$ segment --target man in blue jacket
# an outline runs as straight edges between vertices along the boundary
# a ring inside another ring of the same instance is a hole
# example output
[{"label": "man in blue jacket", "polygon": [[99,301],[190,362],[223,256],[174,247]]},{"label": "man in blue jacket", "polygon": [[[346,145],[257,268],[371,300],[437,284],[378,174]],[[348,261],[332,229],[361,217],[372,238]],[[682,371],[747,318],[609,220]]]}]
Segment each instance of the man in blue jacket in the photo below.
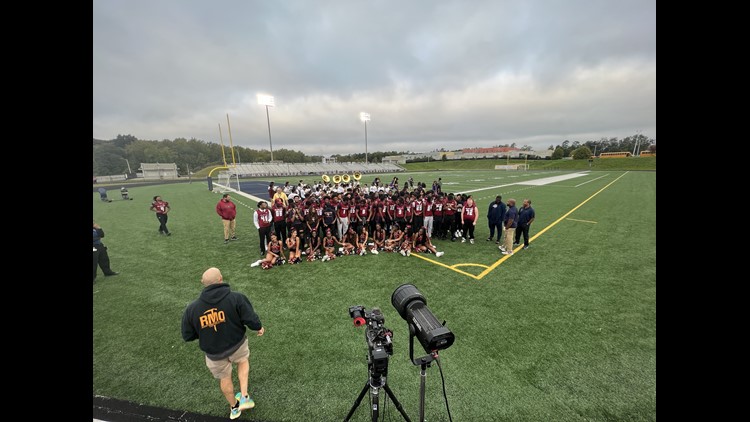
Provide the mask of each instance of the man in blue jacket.
[{"label": "man in blue jacket", "polygon": [[503,255],[513,255],[513,241],[516,229],[518,225],[518,211],[516,207],[516,199],[510,198],[507,204],[507,210],[505,214],[504,221],[505,235],[504,240],[504,244],[499,246],[499,248],[502,252]]},{"label": "man in blue jacket", "polygon": [[[265,331],[247,296],[241,293],[231,291],[229,284],[224,283],[220,270],[214,267],[204,271],[201,282],[204,287],[199,298],[188,305],[182,319],[182,336],[185,341],[199,340],[199,347],[205,354],[205,362],[213,376],[219,380],[221,390],[230,405],[230,419],[237,419],[243,410],[252,409],[256,403],[248,395],[249,351],[245,326],[258,331],[257,335],[262,336]],[[235,395],[231,374],[233,362],[237,364],[237,371],[241,391]]]},{"label": "man in blue jacket", "polygon": [[521,235],[523,235],[524,241],[524,249],[530,248],[529,241],[529,231],[531,223],[535,220],[535,212],[531,205],[531,201],[528,199],[524,199],[522,207],[519,209],[518,224],[517,229],[515,233],[514,246],[518,246],[519,244]]},{"label": "man in blue jacket", "polygon": [[502,201],[502,196],[498,194],[494,202],[490,203],[487,216],[489,226],[490,234],[486,241],[492,241],[496,228],[497,230],[497,237],[496,244],[500,243],[502,236],[502,232],[503,222],[506,210],[506,206]]}]

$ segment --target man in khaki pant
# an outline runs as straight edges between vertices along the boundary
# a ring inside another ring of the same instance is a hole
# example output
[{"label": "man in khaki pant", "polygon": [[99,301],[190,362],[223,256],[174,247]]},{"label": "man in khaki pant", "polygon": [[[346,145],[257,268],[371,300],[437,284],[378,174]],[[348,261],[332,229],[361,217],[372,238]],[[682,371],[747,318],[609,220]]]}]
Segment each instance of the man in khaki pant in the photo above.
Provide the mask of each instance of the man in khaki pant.
[{"label": "man in khaki pant", "polygon": [[231,200],[229,194],[224,193],[220,201],[216,204],[216,212],[222,219],[224,230],[224,242],[225,244],[229,243],[229,240],[238,240],[235,234],[236,220],[236,206]]},{"label": "man in khaki pant", "polygon": [[518,211],[515,205],[517,200],[510,198],[507,203],[507,210],[505,214],[503,223],[505,228],[504,239],[504,244],[499,247],[503,255],[513,255],[513,243],[517,226],[518,215]]}]

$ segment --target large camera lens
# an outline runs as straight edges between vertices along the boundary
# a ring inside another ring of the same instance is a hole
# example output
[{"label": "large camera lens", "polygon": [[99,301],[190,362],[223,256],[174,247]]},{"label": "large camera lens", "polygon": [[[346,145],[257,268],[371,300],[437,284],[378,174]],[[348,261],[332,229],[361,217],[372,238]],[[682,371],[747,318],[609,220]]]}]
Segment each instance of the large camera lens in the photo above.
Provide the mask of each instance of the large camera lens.
[{"label": "large camera lens", "polygon": [[392,294],[392,304],[397,311],[414,329],[416,337],[427,353],[437,350],[445,349],[452,345],[455,339],[454,334],[447,328],[442,325],[426,305],[426,299],[417,289],[414,285],[405,284],[398,287]]},{"label": "large camera lens", "polygon": [[406,311],[407,305],[412,301],[416,299],[425,304],[426,306],[426,299],[417,289],[413,284],[403,284],[394,291],[391,298],[392,304],[399,314],[403,319],[407,319]]}]

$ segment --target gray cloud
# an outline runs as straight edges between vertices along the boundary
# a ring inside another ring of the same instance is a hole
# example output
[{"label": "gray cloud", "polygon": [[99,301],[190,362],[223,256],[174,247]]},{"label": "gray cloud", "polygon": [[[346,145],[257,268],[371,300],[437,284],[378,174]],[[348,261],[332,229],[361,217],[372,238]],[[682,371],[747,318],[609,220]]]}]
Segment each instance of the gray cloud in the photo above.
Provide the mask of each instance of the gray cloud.
[{"label": "gray cloud", "polygon": [[567,139],[583,141],[615,136],[624,137],[639,132],[656,138],[656,86],[655,1],[603,2],[599,0],[541,1],[329,1],[179,1],[107,0],[93,3],[93,138],[110,139],[119,134],[131,134],[143,139],[197,138],[218,143],[220,123],[226,140],[226,114],[230,117],[234,144],[259,149],[269,148],[265,109],[256,103],[256,93],[275,95],[276,107],[269,110],[274,149],[287,148],[314,154],[364,152],[364,128],[358,117],[361,110],[371,113],[372,121],[368,123],[368,151],[403,150],[419,151],[514,143],[544,148]]}]

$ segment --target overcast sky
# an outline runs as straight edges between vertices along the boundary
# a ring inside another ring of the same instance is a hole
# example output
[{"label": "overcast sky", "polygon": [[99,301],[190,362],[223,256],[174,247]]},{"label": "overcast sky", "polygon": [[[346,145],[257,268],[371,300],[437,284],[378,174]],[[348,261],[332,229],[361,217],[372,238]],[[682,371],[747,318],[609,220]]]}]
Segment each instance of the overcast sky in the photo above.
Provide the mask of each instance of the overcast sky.
[{"label": "overcast sky", "polygon": [[256,149],[270,149],[265,107],[257,103],[257,93],[273,95],[277,106],[269,108],[273,149],[293,149],[313,156],[365,152],[365,128],[358,113],[369,112],[372,121],[367,122],[367,151],[424,151],[443,148],[486,147],[513,142],[543,149],[566,140],[583,142],[608,137],[622,138],[639,133],[656,139],[656,0],[456,0],[329,0],[97,0],[93,2],[93,138],[108,140],[122,134],[152,141],[184,137],[219,143],[219,127],[228,146],[227,113],[234,144]]}]

